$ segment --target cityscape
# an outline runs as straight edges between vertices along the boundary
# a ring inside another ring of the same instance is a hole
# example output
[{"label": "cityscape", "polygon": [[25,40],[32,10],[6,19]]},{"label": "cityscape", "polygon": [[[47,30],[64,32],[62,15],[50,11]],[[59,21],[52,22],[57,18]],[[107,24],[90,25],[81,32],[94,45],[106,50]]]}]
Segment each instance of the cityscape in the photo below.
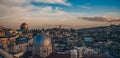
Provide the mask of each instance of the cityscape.
[{"label": "cityscape", "polygon": [[7,28],[3,27],[5,26],[0,26],[0,57],[5,58],[119,58],[120,56],[120,25],[114,25],[98,27],[91,28],[75,29],[66,29],[61,27],[63,26],[59,25],[58,27],[49,29],[43,29],[45,28],[39,29],[29,29],[29,27],[27,23],[23,23],[20,25],[20,29],[18,30]]},{"label": "cityscape", "polygon": [[120,5],[119,0],[99,0],[101,1],[95,0],[1,0],[0,3],[0,58],[120,58],[120,9]]}]

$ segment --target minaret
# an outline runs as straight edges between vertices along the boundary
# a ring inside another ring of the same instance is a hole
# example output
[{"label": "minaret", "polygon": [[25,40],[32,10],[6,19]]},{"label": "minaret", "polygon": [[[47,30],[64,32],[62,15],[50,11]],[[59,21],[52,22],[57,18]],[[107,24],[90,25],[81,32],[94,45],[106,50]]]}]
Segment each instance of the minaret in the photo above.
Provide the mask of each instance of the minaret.
[{"label": "minaret", "polygon": [[61,25],[59,25],[59,30],[61,30]]}]

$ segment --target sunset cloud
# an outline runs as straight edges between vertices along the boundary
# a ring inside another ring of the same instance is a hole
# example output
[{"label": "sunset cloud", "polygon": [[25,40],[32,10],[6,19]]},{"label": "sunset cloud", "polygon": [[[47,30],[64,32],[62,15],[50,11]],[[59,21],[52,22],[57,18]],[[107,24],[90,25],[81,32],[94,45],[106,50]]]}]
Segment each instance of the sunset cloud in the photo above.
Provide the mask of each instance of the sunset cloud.
[{"label": "sunset cloud", "polygon": [[26,4],[26,5],[30,3],[30,0],[1,0],[0,3],[1,4],[9,6],[21,6]]},{"label": "sunset cloud", "polygon": [[[67,12],[63,11],[61,8],[57,7],[56,6],[53,10],[53,7],[49,6],[42,7],[38,7],[30,4],[30,1],[32,0],[21,0],[23,1],[17,0],[4,0],[0,1],[0,19],[11,19],[11,17],[16,18],[16,17],[19,18],[28,19],[26,18],[37,19],[35,18],[39,19],[43,18],[44,16],[44,18],[59,17],[68,15]],[[60,2],[61,1],[57,0],[53,0],[56,1],[57,4],[58,2],[59,1],[60,4]],[[37,2],[37,0],[33,0],[36,1]],[[40,1],[41,0],[38,1],[39,3]]]},{"label": "sunset cloud", "polygon": [[[6,25],[9,25],[12,23],[14,26],[15,22],[17,24],[23,22],[27,22],[33,24],[60,24],[73,25],[77,26],[76,25],[86,26],[91,25],[91,26],[95,25],[99,26],[97,25],[106,25],[109,24],[105,22],[111,22],[117,24],[119,24],[120,20],[120,13],[119,13],[120,11],[113,6],[117,6],[115,5],[112,6],[114,7],[107,7],[108,5],[105,6],[105,8],[101,6],[101,8],[96,2],[95,4],[97,5],[93,5],[92,2],[86,2],[86,0],[0,0],[0,23],[5,25],[7,24],[5,23],[10,23]],[[120,4],[117,2],[115,2],[115,4]],[[84,24],[84,23],[88,23],[88,24]],[[97,2],[99,1],[94,1]],[[99,2],[101,2],[100,0]],[[104,17],[105,16],[107,17]],[[116,18],[117,17],[119,18]]]},{"label": "sunset cloud", "polygon": [[120,21],[120,18],[113,18],[102,16],[100,17],[79,17],[82,19],[91,21],[95,21],[106,22],[116,22]]}]

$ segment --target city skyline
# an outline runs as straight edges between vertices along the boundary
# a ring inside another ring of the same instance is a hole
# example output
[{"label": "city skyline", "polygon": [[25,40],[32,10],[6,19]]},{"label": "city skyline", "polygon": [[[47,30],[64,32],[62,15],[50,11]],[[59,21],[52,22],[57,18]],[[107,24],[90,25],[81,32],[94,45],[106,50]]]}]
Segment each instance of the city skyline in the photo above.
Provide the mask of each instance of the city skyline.
[{"label": "city skyline", "polygon": [[[17,26],[14,28],[19,28],[19,25],[24,22],[28,23],[31,29],[32,28],[37,25],[38,26],[44,28],[51,27],[55,27],[59,25],[63,25],[68,26],[65,28],[84,28],[91,27],[104,26],[112,24],[120,24],[120,7],[119,0],[99,0],[101,1],[95,0],[21,0],[23,1],[15,0],[1,0],[0,3],[0,25],[8,27],[12,27]],[[49,26],[46,26],[47,25]]]}]

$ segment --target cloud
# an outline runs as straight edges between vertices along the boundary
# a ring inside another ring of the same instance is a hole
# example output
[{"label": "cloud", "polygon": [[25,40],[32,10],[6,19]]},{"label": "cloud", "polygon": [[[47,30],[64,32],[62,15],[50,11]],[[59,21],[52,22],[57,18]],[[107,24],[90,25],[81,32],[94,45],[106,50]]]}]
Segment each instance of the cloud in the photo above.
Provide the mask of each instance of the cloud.
[{"label": "cloud", "polygon": [[106,15],[112,17],[120,17],[120,13],[118,12],[108,12],[102,15]]},{"label": "cloud", "polygon": [[61,8],[57,7],[54,9],[50,6],[45,6],[47,7],[38,8],[40,9],[36,12],[38,12],[40,16],[49,17],[60,17],[63,16],[61,17],[66,16],[68,15],[67,12],[63,11]]},{"label": "cloud", "polygon": [[70,4],[67,0],[32,0],[35,2],[47,3],[54,4],[59,4],[69,6],[71,6],[71,2]]},{"label": "cloud", "polygon": [[30,3],[30,0],[1,0],[0,3],[1,4],[3,4],[9,6],[21,6],[26,4],[26,5]]},{"label": "cloud", "polygon": [[102,16],[100,17],[79,17],[85,20],[94,21],[107,22],[116,22],[120,21],[120,18],[113,18]]},{"label": "cloud", "polygon": [[62,9],[63,8],[57,7],[48,6],[40,7],[36,6],[31,4],[32,1],[34,1],[43,3],[46,2],[44,3],[49,3],[64,4],[70,4],[66,1],[68,0],[22,0],[23,1],[17,0],[1,0],[0,3],[0,20],[3,19],[14,19],[18,18],[25,19],[30,19],[28,20],[33,19],[45,19],[43,18],[48,19],[55,19],[59,18],[60,19],[65,18],[69,18],[74,17],[78,15],[82,15],[84,13],[76,12],[78,13],[71,12],[67,12]]},{"label": "cloud", "polygon": [[90,9],[90,7],[83,5],[85,6],[82,5],[78,7],[81,7],[79,8]]},{"label": "cloud", "polygon": [[30,4],[32,2],[37,2],[44,3],[55,4],[59,4],[69,6],[71,6],[71,3],[66,0],[1,0],[0,3],[1,4],[11,5],[9,6],[13,5],[16,6],[14,5],[18,6],[19,5],[23,5]]},{"label": "cloud", "polygon": [[8,5],[4,4],[0,4],[0,9],[1,7],[0,12],[0,21],[2,19],[3,20],[8,19],[12,19],[13,20],[17,18],[26,19],[30,20],[31,19],[50,19],[48,20],[55,18],[53,19],[62,17],[66,16],[65,17],[71,16],[66,12],[61,9],[62,8],[56,7],[54,8],[50,6],[40,7],[35,6],[33,5],[29,5],[31,4],[24,6],[26,7],[20,6],[15,6],[17,5],[13,6],[14,5],[11,6],[7,4]]},{"label": "cloud", "polygon": [[91,3],[86,3],[82,5],[77,6],[84,9],[91,9],[90,4]]}]

